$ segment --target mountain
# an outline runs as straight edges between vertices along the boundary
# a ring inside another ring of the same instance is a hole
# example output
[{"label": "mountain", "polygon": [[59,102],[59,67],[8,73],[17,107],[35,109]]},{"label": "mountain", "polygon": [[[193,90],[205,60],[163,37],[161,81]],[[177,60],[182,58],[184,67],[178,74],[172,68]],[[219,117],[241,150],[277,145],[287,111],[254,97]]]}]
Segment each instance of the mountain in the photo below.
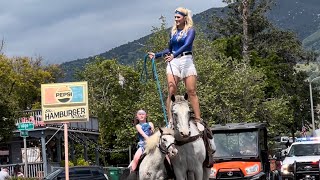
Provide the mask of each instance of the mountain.
[{"label": "mountain", "polygon": [[278,27],[295,32],[301,40],[302,40],[312,34],[319,29],[320,19],[320,10],[319,12],[320,0],[278,0],[275,5],[272,9],[268,16],[273,23]]},{"label": "mountain", "polygon": [[302,42],[304,47],[308,49],[312,50],[318,53],[320,53],[320,30],[317,31],[304,39]]},{"label": "mountain", "polygon": [[[305,48],[311,49],[320,52],[320,12],[318,7],[320,7],[320,0],[278,0],[267,15],[270,20],[274,23],[274,25],[282,29],[292,31],[296,33],[298,38],[302,41]],[[130,65],[134,64],[137,59],[142,59],[145,53],[141,49],[143,44],[146,42],[150,35],[146,36],[134,41],[114,48],[97,56],[101,56],[107,59],[111,59],[116,58],[121,63]],[[86,64],[92,62],[95,56],[90,57],[67,62],[61,64],[61,68],[67,74],[63,81],[74,81],[74,75],[77,69],[79,70],[83,69]],[[227,7],[223,8],[213,8],[193,16],[194,23],[201,26],[205,32],[206,31],[207,25],[213,15],[220,17],[226,16],[228,9]]]}]

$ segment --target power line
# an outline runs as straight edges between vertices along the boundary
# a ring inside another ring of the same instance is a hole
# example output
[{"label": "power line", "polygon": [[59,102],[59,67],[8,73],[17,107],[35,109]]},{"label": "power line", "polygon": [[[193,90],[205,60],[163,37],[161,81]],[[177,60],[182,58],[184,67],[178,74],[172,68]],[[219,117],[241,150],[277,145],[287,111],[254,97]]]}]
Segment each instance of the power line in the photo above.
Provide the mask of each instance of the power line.
[{"label": "power line", "polygon": [[[91,140],[83,134],[80,132],[84,138],[85,137],[89,142],[90,143],[92,143],[96,148],[99,152],[108,153],[116,153],[129,151],[129,148],[115,149],[105,149],[101,148],[101,146],[97,143]],[[73,135],[70,131],[69,134],[72,136],[69,136],[71,139],[80,144],[84,144],[85,142],[82,138],[78,136],[76,132],[72,132],[74,133]]]}]

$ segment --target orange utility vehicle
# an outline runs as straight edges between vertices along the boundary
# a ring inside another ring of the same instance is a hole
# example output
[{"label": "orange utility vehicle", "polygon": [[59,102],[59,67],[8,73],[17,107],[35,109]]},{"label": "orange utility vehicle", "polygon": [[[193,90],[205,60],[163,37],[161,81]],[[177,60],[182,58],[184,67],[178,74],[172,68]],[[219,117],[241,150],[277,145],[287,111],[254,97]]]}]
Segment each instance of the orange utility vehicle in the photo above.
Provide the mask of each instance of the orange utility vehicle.
[{"label": "orange utility vehicle", "polygon": [[224,180],[245,179],[252,180],[279,179],[279,177],[275,175],[275,171],[270,170],[270,163],[268,157],[267,134],[266,123],[232,123],[230,124],[213,126],[212,130],[216,147],[216,151],[214,155],[215,163],[212,168],[210,176],[210,180],[217,180],[219,179]]}]

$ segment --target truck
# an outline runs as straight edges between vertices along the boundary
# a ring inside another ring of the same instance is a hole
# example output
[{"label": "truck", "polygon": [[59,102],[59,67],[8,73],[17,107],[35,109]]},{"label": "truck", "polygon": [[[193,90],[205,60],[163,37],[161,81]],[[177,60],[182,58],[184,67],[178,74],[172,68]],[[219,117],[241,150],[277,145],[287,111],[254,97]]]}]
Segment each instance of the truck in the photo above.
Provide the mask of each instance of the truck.
[{"label": "truck", "polygon": [[297,138],[297,141],[291,144],[287,151],[281,167],[281,174],[283,180],[320,180],[320,166],[319,162],[320,158],[320,137],[306,137],[304,138]]},{"label": "truck", "polygon": [[216,148],[214,155],[215,162],[211,170],[210,180],[216,180],[220,179],[227,180],[241,179],[256,180],[279,180],[279,174],[275,166],[275,162],[269,159],[267,136],[267,123],[230,123],[223,125],[215,125],[211,128]]}]

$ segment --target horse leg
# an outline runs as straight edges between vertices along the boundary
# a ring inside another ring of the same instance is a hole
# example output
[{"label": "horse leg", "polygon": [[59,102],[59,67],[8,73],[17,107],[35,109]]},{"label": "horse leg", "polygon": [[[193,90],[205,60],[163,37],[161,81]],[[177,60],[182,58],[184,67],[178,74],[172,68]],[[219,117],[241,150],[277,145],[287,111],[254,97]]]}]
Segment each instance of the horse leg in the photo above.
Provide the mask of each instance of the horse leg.
[{"label": "horse leg", "polygon": [[187,173],[187,180],[197,180],[195,178],[195,174],[193,172],[189,171]]},{"label": "horse leg", "polygon": [[195,166],[199,168],[195,168],[194,173],[194,179],[197,180],[202,180],[203,178],[203,170],[202,165],[198,166]]},{"label": "horse leg", "polygon": [[174,171],[176,179],[177,180],[186,180],[186,172],[184,171],[179,170],[181,169],[175,168],[174,167]]},{"label": "horse leg", "polygon": [[203,180],[209,180],[209,178],[211,170],[210,168],[205,168],[204,166],[203,171]]}]

